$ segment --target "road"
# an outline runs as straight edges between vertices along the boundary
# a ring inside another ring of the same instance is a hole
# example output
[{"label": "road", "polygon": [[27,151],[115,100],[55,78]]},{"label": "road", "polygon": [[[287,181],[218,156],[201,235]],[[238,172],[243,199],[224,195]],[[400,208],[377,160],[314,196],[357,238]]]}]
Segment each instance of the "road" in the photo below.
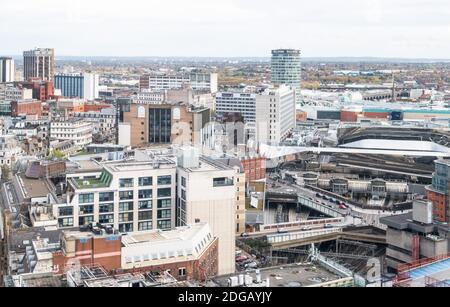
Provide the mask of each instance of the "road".
[{"label": "road", "polygon": [[380,218],[394,215],[399,214],[394,212],[385,212],[378,210],[363,209],[353,205],[346,203],[347,209],[340,209],[338,205],[328,200],[323,199],[318,197],[316,192],[300,186],[291,184],[284,181],[278,181],[275,183],[277,187],[271,189],[281,192],[294,193],[305,196],[316,202],[328,207],[332,208],[337,211],[341,213],[346,219],[344,226],[348,226],[353,225],[357,226],[366,225],[371,225],[382,229],[386,229],[386,226],[379,223]]}]

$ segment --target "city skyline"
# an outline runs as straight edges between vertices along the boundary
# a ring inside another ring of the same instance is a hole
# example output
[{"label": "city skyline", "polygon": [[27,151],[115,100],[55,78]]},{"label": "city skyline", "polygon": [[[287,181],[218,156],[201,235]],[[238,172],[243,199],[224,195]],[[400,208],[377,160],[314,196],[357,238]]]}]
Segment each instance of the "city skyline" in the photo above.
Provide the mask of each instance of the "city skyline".
[{"label": "city skyline", "polygon": [[[85,1],[66,1],[62,4],[54,0],[44,0],[38,1],[23,0],[3,4],[5,11],[11,12],[0,20],[0,39],[9,43],[2,49],[1,54],[15,55],[34,47],[51,47],[57,49],[57,56],[96,56],[151,57],[155,56],[176,57],[267,57],[271,49],[284,48],[301,49],[304,57],[369,57],[449,59],[450,49],[442,33],[450,31],[450,9],[444,0],[426,1],[418,0],[412,1],[398,0],[394,2],[383,0],[373,0],[336,2],[321,0],[310,3],[283,0],[276,3],[269,1],[230,1],[226,3],[198,0],[187,3],[178,0],[162,1],[157,0],[147,1],[130,0],[125,7],[114,1],[99,0],[89,4]],[[18,13],[24,18],[16,19]],[[289,10],[279,9],[291,6]]]}]

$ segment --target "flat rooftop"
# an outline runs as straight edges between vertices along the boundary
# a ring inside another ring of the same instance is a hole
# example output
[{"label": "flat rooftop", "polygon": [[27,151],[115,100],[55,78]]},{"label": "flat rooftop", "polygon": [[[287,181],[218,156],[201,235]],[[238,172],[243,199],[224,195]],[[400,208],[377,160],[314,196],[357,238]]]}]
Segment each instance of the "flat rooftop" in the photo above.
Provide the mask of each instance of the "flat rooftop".
[{"label": "flat rooftop", "polygon": [[438,225],[432,224],[423,224],[413,221],[413,214],[411,211],[410,213],[385,217],[380,218],[380,223],[392,228],[399,230],[407,230],[416,231],[427,234],[433,233],[435,229]]},{"label": "flat rooftop", "polygon": [[111,173],[118,172],[138,171],[159,169],[166,168],[172,168],[176,167],[176,163],[172,159],[161,157],[156,158],[151,161],[140,162],[134,161],[127,161],[108,163],[103,164],[106,170],[110,171]]},{"label": "flat rooftop", "polygon": [[47,186],[44,181],[37,179],[31,179],[27,178],[24,174],[18,174],[19,182],[25,193],[24,197],[26,198],[30,198],[41,197],[46,196],[51,192]]},{"label": "flat rooftop", "polygon": [[[316,264],[296,264],[294,265],[281,266],[264,269],[260,269],[263,282],[269,277],[270,287],[306,287],[341,279],[343,277],[332,273]],[[220,277],[214,280],[220,287],[228,287],[228,280],[229,276],[225,277]],[[255,279],[255,273],[253,272],[249,274]],[[237,276],[240,274],[236,274],[233,276]]]},{"label": "flat rooftop", "polygon": [[195,238],[201,231],[207,231],[209,234],[209,226],[205,223],[201,223],[190,226],[180,227],[170,231],[153,231],[142,233],[128,234],[122,237],[122,242],[125,246],[129,246],[135,244],[157,242],[163,242],[167,243],[171,242],[191,240]]}]

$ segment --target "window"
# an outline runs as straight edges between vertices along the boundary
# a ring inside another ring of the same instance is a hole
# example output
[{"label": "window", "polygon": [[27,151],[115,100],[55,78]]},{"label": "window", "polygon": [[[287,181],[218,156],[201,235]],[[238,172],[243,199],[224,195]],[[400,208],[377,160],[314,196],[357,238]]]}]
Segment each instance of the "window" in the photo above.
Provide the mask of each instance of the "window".
[{"label": "window", "polygon": [[186,268],[180,268],[178,271],[178,276],[181,277],[185,277],[186,275]]},{"label": "window", "polygon": [[184,200],[188,199],[186,197],[186,191],[185,190],[181,190],[181,198]]},{"label": "window", "polygon": [[92,194],[80,194],[79,197],[79,203],[82,204],[90,203],[94,203],[94,194],[90,193]]},{"label": "window", "polygon": [[153,178],[151,177],[141,177],[143,178],[139,178],[139,186],[152,186],[153,184]]},{"label": "window", "polygon": [[94,216],[86,216],[84,217],[79,217],[79,224],[80,228],[82,226],[86,226],[93,222],[94,222]]},{"label": "window", "polygon": [[105,193],[99,193],[99,201],[102,202],[113,202],[114,200],[114,192],[107,192]]},{"label": "window", "polygon": [[216,187],[230,186],[234,185],[233,179],[231,178],[227,178],[223,177],[225,178],[214,178],[213,181],[213,186]]},{"label": "window", "polygon": [[79,206],[79,214],[82,215],[93,214],[94,212],[94,206],[92,205],[81,205],[83,206]]},{"label": "window", "polygon": [[186,178],[184,177],[181,178],[181,183],[182,187],[186,187]]},{"label": "window", "polygon": [[171,229],[171,221],[169,220],[161,220],[163,221],[158,221],[158,229],[162,230],[166,230]]},{"label": "window", "polygon": [[103,204],[99,206],[99,213],[110,213],[114,212],[114,204]]},{"label": "window", "polygon": [[172,204],[172,203],[171,199],[166,199],[162,200],[158,200],[158,209],[162,209],[171,208]]},{"label": "window", "polygon": [[126,222],[132,222],[133,220],[133,213],[129,212],[131,213],[123,213],[119,214],[119,223]]},{"label": "window", "polygon": [[133,225],[132,223],[129,223],[125,224],[119,224],[119,232],[124,233],[129,232],[133,232]]},{"label": "window", "polygon": [[149,199],[153,197],[153,195],[152,190],[140,190],[139,193],[139,199]]},{"label": "window", "polygon": [[128,178],[124,179],[119,179],[119,184],[120,188],[129,188],[134,186],[133,180],[132,178],[130,179],[131,178]]},{"label": "window", "polygon": [[151,221],[147,221],[149,222],[140,222],[138,225],[138,230],[141,231],[148,231],[153,229],[153,226]]},{"label": "window", "polygon": [[172,182],[172,177],[170,176],[159,176],[158,179],[158,185],[170,185]]},{"label": "window", "polygon": [[73,214],[73,207],[60,207],[59,210],[59,216],[63,217],[64,216],[72,216]]},{"label": "window", "polygon": [[133,191],[123,191],[119,192],[119,199],[122,200],[131,200],[134,198],[134,194]]},{"label": "window", "polygon": [[153,208],[152,203],[154,203],[150,200],[148,201],[139,201],[139,210],[148,210]]},{"label": "window", "polygon": [[148,220],[152,220],[152,211],[142,211],[144,212],[139,212],[138,216],[139,220],[139,221]]},{"label": "window", "polygon": [[58,219],[58,223],[59,227],[73,227],[74,225],[74,220],[71,216],[70,218],[64,218]]},{"label": "window", "polygon": [[111,215],[100,215],[99,218],[99,223],[102,224],[113,224],[114,222],[114,215],[110,214]]},{"label": "window", "polygon": [[119,212],[133,211],[133,202],[125,202],[123,203],[119,203]]},{"label": "window", "polygon": [[162,189],[158,189],[158,198],[165,197],[171,197],[171,188],[166,188]]},{"label": "window", "polygon": [[158,219],[170,219],[171,217],[171,210],[159,210],[157,216]]}]

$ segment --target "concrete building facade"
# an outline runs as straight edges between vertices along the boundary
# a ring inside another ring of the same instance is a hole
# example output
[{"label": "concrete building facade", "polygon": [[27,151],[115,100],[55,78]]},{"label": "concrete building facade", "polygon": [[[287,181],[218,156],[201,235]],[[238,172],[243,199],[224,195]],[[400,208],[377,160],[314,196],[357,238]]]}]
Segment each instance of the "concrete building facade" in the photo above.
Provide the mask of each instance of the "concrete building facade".
[{"label": "concrete building facade", "polygon": [[46,48],[40,48],[32,50],[23,52],[24,62],[24,80],[28,80],[30,78],[38,78],[44,81],[52,81],[54,77],[55,73],[55,54],[54,49]]},{"label": "concrete building facade", "polygon": [[257,95],[256,100],[256,120],[257,142],[266,144],[278,145],[287,138],[296,126],[296,112],[295,91],[290,87],[283,85],[277,88],[268,89],[264,94]]},{"label": "concrete building facade", "polygon": [[240,184],[237,179],[238,170],[226,166],[213,160],[203,157],[199,157],[197,152],[193,149],[187,149],[180,154],[178,165],[178,182],[177,225],[181,226],[185,225],[201,223],[208,223],[212,230],[213,235],[219,239],[219,274],[224,275],[234,273],[235,269],[235,244],[236,222],[236,211],[237,189]]}]

